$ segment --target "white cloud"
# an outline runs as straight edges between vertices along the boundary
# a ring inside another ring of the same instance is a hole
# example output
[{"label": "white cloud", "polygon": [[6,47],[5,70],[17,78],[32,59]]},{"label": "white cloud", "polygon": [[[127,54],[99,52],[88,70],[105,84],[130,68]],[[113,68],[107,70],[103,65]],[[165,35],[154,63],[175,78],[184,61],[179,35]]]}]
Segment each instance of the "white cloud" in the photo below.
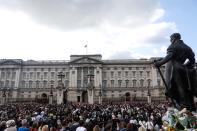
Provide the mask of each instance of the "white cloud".
[{"label": "white cloud", "polygon": [[150,16],[150,22],[156,22],[157,21],[164,16],[165,12],[163,9],[156,9],[152,16],[151,18]]},{"label": "white cloud", "polygon": [[[135,58],[146,57],[148,58],[155,55],[163,55],[164,51],[163,47],[167,45],[168,41],[167,36],[176,29],[176,23],[161,21],[161,17],[165,15],[165,11],[159,6],[159,0],[126,0],[122,1],[118,0],[67,0],[60,0],[56,1],[52,0],[14,0],[14,2],[1,0],[0,3],[0,38],[1,36],[0,42],[4,50],[0,52],[1,58],[42,59],[69,59],[70,54],[85,54],[84,41],[88,41],[88,52],[91,54],[102,54],[104,59],[113,58]],[[163,54],[159,54],[153,50],[154,48],[161,49]]]}]

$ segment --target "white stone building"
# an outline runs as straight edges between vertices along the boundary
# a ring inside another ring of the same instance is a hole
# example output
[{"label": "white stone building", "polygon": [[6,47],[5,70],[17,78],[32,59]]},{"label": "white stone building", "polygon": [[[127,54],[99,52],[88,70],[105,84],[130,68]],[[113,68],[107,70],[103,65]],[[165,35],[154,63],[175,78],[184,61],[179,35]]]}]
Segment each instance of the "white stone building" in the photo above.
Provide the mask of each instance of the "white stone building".
[{"label": "white stone building", "polygon": [[[20,59],[0,59],[0,98],[6,98],[5,102],[28,101],[35,101],[48,100],[51,90],[53,94],[53,101],[59,104],[66,101],[96,103],[110,101],[128,101],[147,100],[148,88],[150,92],[152,100],[165,100],[164,92],[164,88],[163,83],[160,76],[152,63],[153,58],[149,59],[130,59],[108,60],[102,60],[102,56],[98,54],[94,55],[71,55],[70,60],[66,61],[38,61],[32,60],[24,61]],[[63,72],[66,77],[62,77],[63,86],[64,87],[60,86],[61,81],[58,77],[59,72]],[[164,72],[164,67],[161,67],[162,72]]]}]

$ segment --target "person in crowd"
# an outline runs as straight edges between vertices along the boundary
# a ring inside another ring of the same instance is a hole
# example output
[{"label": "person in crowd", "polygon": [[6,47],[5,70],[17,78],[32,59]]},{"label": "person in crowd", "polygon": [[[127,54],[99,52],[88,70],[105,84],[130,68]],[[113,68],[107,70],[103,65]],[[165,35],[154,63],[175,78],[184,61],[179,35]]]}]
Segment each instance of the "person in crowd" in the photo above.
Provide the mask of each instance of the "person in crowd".
[{"label": "person in crowd", "polygon": [[71,131],[76,131],[76,130],[79,126],[79,117],[78,116],[74,116],[73,119],[73,123],[71,127],[70,128]]},{"label": "person in crowd", "polygon": [[87,130],[84,126],[84,122],[85,121],[81,120],[79,121],[79,125],[76,129],[76,131],[87,131]]},{"label": "person in crowd", "polygon": [[0,131],[4,131],[6,128],[6,121],[1,121],[0,126]]},{"label": "person in crowd", "polygon": [[65,120],[63,120],[61,126],[62,124],[62,129],[61,127],[60,131],[70,131],[70,129],[67,124],[67,121]]},{"label": "person in crowd", "polygon": [[125,121],[121,121],[119,125],[119,131],[127,131],[126,126],[127,128],[127,125]]},{"label": "person in crowd", "polygon": [[93,131],[101,131],[100,127],[98,126],[100,125],[95,125],[93,129]]},{"label": "person in crowd", "polygon": [[49,129],[48,125],[45,125],[43,126],[41,131],[49,131]]},{"label": "person in crowd", "polygon": [[37,122],[33,122],[32,127],[31,126],[30,131],[38,131],[38,123]]},{"label": "person in crowd", "polygon": [[28,127],[27,119],[23,119],[21,122],[22,126],[20,127],[19,127],[18,131],[30,131],[30,129]]},{"label": "person in crowd", "polygon": [[16,124],[15,125],[15,120],[8,120],[6,123],[7,128],[3,131],[17,131]]},{"label": "person in crowd", "polygon": [[[30,127],[31,131],[37,131],[35,130],[41,131],[46,129],[41,129],[45,126],[43,125],[47,125],[50,131],[62,131],[66,130],[75,131],[79,126],[81,131],[85,128],[88,131],[92,131],[95,126],[98,125],[102,131],[107,131],[111,130],[113,131],[126,129],[131,131],[144,130],[146,129],[146,122],[149,118],[153,124],[153,128],[157,130],[163,129],[163,117],[165,116],[167,109],[172,106],[168,102],[160,103],[155,103],[147,104],[149,103],[130,102],[132,103],[120,104],[105,104],[101,105],[95,104],[78,104],[70,103],[59,105],[53,104],[55,105],[31,104],[16,104],[0,105],[0,116],[1,120],[0,121],[1,125],[5,124],[5,121],[8,121],[12,119],[16,121],[16,127],[21,130],[24,130]],[[189,125],[195,129],[196,125],[192,121]],[[79,125],[82,120],[85,123],[83,124]],[[10,123],[6,125],[10,128]],[[1,126],[2,130],[6,127]],[[195,118],[195,113],[193,117]],[[20,129],[24,127],[25,129]],[[33,124],[37,123],[37,125]]]}]

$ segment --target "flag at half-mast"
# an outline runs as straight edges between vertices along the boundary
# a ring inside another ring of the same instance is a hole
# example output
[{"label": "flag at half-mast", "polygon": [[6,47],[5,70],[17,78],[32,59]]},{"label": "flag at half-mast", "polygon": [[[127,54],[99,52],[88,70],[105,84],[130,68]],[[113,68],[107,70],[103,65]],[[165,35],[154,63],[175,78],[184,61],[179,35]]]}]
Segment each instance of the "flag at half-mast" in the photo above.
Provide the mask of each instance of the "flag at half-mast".
[{"label": "flag at half-mast", "polygon": [[87,43],[84,47],[86,48],[87,47]]}]

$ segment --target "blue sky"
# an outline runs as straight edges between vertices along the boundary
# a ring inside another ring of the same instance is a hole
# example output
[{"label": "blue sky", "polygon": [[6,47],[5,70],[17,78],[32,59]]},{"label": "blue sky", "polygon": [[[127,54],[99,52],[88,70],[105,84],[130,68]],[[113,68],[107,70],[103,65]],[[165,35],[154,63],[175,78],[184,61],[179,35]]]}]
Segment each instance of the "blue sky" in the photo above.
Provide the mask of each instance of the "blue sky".
[{"label": "blue sky", "polygon": [[166,12],[164,19],[168,21],[174,21],[176,24],[177,28],[181,34],[182,35],[182,39],[190,46],[192,47],[194,52],[197,53],[197,16],[196,14],[197,10],[196,5],[197,7],[197,1],[195,0],[161,0],[161,5],[164,9]]},{"label": "blue sky", "polygon": [[[43,0],[0,0],[0,42],[1,48],[0,55],[0,59],[20,59],[27,60],[31,59],[36,60],[69,60],[70,55],[85,54],[87,49],[88,54],[101,54],[103,59],[123,59],[160,57],[166,55],[166,50],[170,43],[169,40],[169,36],[174,32],[181,32],[184,41],[193,48],[194,52],[197,53],[197,40],[196,36],[197,32],[196,27],[197,19],[195,15],[197,2],[194,0],[116,0]],[[87,48],[83,47],[87,44]]]}]

